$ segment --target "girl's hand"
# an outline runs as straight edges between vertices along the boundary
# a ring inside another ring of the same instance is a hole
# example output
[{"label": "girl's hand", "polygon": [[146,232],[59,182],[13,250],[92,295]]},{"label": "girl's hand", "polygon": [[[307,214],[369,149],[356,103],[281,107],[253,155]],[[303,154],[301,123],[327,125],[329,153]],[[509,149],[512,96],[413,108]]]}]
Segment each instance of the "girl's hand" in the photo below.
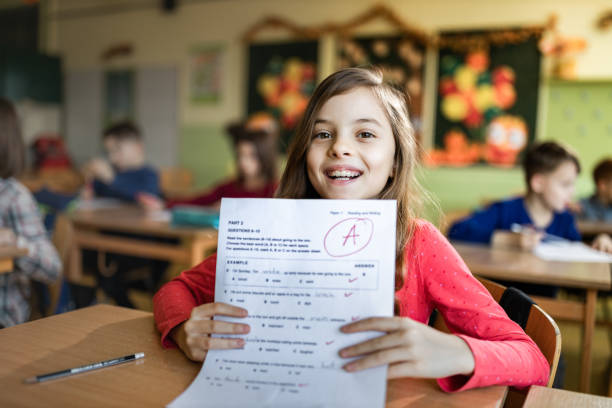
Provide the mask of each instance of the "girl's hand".
[{"label": "girl's hand", "polygon": [[215,302],[202,305],[194,308],[189,319],[173,329],[170,334],[171,337],[188,358],[195,361],[203,361],[209,349],[229,349],[242,348],[245,343],[244,339],[238,338],[227,338],[211,337],[210,334],[245,334],[250,331],[250,327],[245,324],[233,323],[215,320],[211,317],[219,315],[237,317],[245,317],[249,314],[245,309],[219,302]]},{"label": "girl's hand", "polygon": [[382,331],[386,334],[340,350],[340,356],[345,358],[352,357],[362,357],[345,365],[344,369],[349,372],[361,370],[389,363],[388,378],[410,377],[431,378],[441,378],[458,374],[471,375],[474,369],[474,357],[467,343],[457,336],[441,332],[426,325],[405,317],[374,317],[355,322],[342,327],[341,331],[345,333],[353,333],[367,331]]},{"label": "girl's hand", "polygon": [[612,238],[608,235],[604,233],[602,233],[597,236],[593,241],[591,245],[595,249],[603,252],[612,253]]}]

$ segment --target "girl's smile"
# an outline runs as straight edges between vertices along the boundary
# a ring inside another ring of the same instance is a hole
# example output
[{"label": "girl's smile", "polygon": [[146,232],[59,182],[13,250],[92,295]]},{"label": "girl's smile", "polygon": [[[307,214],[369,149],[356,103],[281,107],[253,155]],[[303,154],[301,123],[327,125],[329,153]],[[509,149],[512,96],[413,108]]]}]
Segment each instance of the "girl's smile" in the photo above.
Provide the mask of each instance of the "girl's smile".
[{"label": "girl's smile", "polygon": [[337,95],[329,99],[321,108],[316,119],[310,146],[306,157],[308,177],[315,190],[324,198],[349,199],[376,198],[393,175],[395,141],[390,124],[376,96],[368,88],[360,87],[343,94]]}]

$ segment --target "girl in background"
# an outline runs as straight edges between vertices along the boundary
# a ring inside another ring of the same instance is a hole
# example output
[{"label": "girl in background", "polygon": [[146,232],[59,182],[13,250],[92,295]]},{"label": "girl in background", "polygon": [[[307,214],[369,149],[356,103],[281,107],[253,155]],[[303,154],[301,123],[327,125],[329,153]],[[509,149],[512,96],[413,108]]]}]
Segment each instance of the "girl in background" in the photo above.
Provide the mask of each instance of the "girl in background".
[{"label": "girl in background", "polygon": [[0,228],[11,229],[13,236],[12,243],[27,250],[27,254],[15,259],[13,272],[0,274],[0,328],[22,323],[29,319],[30,311],[29,299],[31,291],[30,279],[46,283],[51,283],[60,277],[62,265],[59,256],[49,240],[36,204],[31,194],[16,178],[24,168],[25,154],[17,116],[13,105],[8,101],[0,98]]}]

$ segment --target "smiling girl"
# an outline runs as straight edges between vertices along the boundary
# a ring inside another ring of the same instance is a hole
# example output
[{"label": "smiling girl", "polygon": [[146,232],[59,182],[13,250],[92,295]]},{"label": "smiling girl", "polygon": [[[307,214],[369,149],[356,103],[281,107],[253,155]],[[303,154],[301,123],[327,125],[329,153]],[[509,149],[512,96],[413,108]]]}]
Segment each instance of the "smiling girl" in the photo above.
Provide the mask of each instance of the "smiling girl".
[{"label": "smiling girl", "polygon": [[[372,317],[340,327],[341,332],[377,331],[383,333],[378,337],[338,351],[340,356],[354,359],[343,368],[350,372],[388,364],[388,378],[417,377],[436,378],[444,390],[453,391],[495,384],[522,386],[546,383],[549,375],[548,363],[535,344],[505,313],[480,283],[475,279],[454,249],[434,226],[416,216],[421,199],[420,188],[415,178],[417,147],[409,120],[405,95],[384,83],[379,72],[351,67],[332,74],[316,88],[289,150],[287,165],[277,195],[282,198],[393,199],[397,201],[396,278],[396,317]],[[179,346],[192,360],[204,361],[208,349],[242,348],[245,339],[214,337],[210,334],[246,334],[251,330],[248,325],[211,319],[215,316],[247,317],[247,310],[224,303],[214,302],[216,256],[214,255],[164,286],[154,297],[155,319],[165,347]],[[425,325],[434,308],[441,312],[452,334],[443,333]]]}]

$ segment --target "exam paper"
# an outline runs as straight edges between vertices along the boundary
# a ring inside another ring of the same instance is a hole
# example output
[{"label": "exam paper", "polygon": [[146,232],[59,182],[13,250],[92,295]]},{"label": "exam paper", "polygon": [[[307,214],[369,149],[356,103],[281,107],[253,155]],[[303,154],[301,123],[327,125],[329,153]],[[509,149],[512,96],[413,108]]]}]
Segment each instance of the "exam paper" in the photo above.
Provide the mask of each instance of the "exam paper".
[{"label": "exam paper", "polygon": [[215,300],[240,306],[249,310],[249,317],[244,319],[221,319],[247,323],[251,327],[243,350],[210,350],[201,371],[187,390],[171,403],[169,407],[384,407],[387,367],[378,367],[355,373],[346,373],[341,367],[349,361],[338,357],[338,351],[342,348],[382,334],[375,332],[345,335],[338,330],[342,325],[371,316],[393,316],[395,261],[396,202],[392,200],[345,200],[223,199],[220,214]]},{"label": "exam paper", "polygon": [[612,262],[612,255],[607,254],[596,250],[580,242],[562,241],[556,241],[548,243],[541,243],[536,246],[534,250],[535,255],[545,260],[551,261],[574,262]]}]

